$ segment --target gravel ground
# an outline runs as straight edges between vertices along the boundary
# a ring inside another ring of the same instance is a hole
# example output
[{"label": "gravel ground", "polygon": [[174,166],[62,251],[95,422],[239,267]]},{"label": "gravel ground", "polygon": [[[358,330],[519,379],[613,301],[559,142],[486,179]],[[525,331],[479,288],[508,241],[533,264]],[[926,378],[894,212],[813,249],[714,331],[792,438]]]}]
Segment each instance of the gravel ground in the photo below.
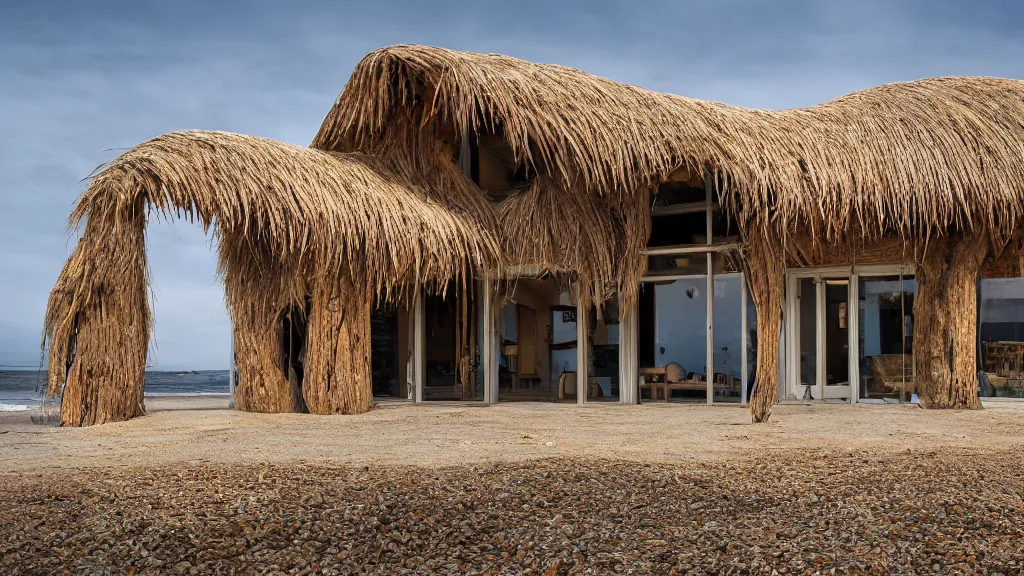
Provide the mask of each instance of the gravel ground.
[{"label": "gravel ground", "polygon": [[702,574],[1021,574],[1024,570],[1024,451],[946,450],[879,454],[855,451],[752,454],[735,462],[658,463],[587,458],[561,458],[437,467],[280,463],[263,465],[191,463],[130,469],[94,468],[6,476],[0,488],[0,573],[280,573],[603,574],[607,573]]}]

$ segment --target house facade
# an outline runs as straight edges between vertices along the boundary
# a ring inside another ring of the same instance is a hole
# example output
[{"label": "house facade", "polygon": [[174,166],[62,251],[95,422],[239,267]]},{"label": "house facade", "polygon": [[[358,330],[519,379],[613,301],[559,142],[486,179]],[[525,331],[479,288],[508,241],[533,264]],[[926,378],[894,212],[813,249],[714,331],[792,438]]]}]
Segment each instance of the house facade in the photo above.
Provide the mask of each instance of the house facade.
[{"label": "house facade", "polygon": [[370,53],[360,62],[308,148],[220,132],[171,133],[138,145],[98,173],[71,218],[86,230],[51,294],[46,324],[51,395],[62,394],[62,421],[70,426],[98,423],[140,415],[149,332],[143,215],[183,211],[216,233],[233,328],[233,392],[237,408],[260,412],[359,413],[386,397],[416,402],[545,400],[583,403],[656,401],[749,404],[753,421],[765,421],[778,400],[834,402],[918,402],[927,408],[979,408],[979,364],[994,368],[995,387],[1007,394],[1018,371],[1015,322],[980,329],[997,344],[981,345],[978,318],[997,297],[986,298],[983,277],[1020,277],[1020,216],[1024,211],[1024,83],[1009,79],[948,77],[879,86],[801,110],[753,110],[644,90],[560,66],[421,46],[395,46]]}]

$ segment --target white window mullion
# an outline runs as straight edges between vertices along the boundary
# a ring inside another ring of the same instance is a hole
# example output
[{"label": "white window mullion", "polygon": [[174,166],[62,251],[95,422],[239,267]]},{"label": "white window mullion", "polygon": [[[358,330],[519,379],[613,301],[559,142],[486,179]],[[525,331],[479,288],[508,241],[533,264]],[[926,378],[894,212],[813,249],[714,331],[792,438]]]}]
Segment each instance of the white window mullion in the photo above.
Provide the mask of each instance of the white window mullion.
[{"label": "white window mullion", "polygon": [[825,398],[827,375],[827,364],[825,355],[826,351],[826,336],[825,332],[826,326],[825,316],[826,306],[826,283],[822,278],[818,278],[816,285],[816,316],[815,320],[816,330],[816,388],[818,391],[818,400],[824,400]]},{"label": "white window mullion", "polygon": [[[709,251],[706,255],[707,265],[706,291],[707,317],[706,337],[707,341],[706,360],[706,387],[707,401],[709,405],[714,403],[714,286],[713,253]],[[706,202],[705,212],[706,216],[706,242],[709,248],[713,242],[713,216],[712,211],[713,205],[712,201],[713,189],[711,175],[705,172],[704,179]]]},{"label": "white window mullion", "polygon": [[747,293],[745,275],[741,275],[741,344],[741,391],[740,400],[741,406],[747,406],[747,394],[749,369],[748,360],[748,339],[749,327]]}]

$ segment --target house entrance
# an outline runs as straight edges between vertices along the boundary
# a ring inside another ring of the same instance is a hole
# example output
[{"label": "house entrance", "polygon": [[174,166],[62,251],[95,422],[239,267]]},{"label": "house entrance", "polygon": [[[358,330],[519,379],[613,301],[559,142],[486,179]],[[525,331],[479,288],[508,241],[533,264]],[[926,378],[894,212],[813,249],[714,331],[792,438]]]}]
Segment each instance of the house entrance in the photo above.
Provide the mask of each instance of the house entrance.
[{"label": "house entrance", "polygon": [[868,265],[853,267],[791,270],[787,272],[784,338],[785,399],[863,402],[907,402],[914,394],[912,326],[912,312],[916,286],[912,269],[890,265]]},{"label": "house entrance", "polygon": [[790,398],[808,400],[832,400],[849,401],[853,398],[851,386],[851,334],[856,334],[851,328],[850,299],[850,278],[813,274],[806,276],[790,276],[789,318],[795,319],[791,328],[790,379]]}]

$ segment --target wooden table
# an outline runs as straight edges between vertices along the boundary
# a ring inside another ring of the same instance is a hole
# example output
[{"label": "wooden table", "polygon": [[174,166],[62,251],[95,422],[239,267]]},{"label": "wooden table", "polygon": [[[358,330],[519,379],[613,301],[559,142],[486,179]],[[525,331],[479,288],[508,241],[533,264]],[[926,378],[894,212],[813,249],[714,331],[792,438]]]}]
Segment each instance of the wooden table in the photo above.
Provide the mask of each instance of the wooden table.
[{"label": "wooden table", "polygon": [[684,380],[676,382],[666,382],[667,366],[661,367],[643,368],[639,370],[639,376],[643,379],[643,383],[639,384],[641,389],[651,389],[652,400],[657,401],[661,397],[662,401],[668,401],[671,390],[707,391],[707,382],[702,380]]},{"label": "wooden table", "polygon": [[667,366],[662,367],[640,368],[639,375],[642,380],[640,385],[640,389],[647,389],[651,390],[651,397],[652,401],[658,401],[659,392],[663,400],[667,402],[669,394],[666,379]]}]

